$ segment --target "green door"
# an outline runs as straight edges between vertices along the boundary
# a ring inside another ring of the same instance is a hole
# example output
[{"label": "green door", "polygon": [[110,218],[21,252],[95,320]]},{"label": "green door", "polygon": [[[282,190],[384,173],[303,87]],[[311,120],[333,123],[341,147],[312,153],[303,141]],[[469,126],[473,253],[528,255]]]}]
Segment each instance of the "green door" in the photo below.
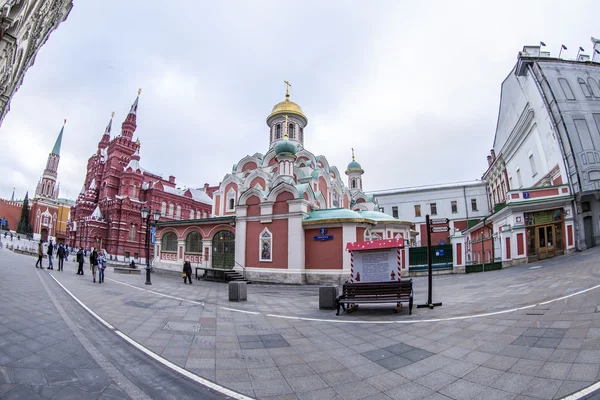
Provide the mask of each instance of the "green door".
[{"label": "green door", "polygon": [[212,260],[212,268],[233,268],[235,261],[235,234],[229,231],[219,231],[214,235],[212,242],[213,249]]}]

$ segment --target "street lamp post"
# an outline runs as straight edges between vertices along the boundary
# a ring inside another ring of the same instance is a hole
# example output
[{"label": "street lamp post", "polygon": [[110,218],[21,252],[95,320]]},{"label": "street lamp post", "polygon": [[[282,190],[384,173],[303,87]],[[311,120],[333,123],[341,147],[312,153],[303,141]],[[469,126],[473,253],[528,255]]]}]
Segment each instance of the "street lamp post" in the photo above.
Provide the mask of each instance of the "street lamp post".
[{"label": "street lamp post", "polygon": [[141,214],[142,220],[146,221],[146,280],[145,285],[151,285],[151,278],[150,255],[150,219],[152,214],[155,224],[159,220],[161,213],[157,210],[153,212],[149,209],[144,206],[141,210]]}]

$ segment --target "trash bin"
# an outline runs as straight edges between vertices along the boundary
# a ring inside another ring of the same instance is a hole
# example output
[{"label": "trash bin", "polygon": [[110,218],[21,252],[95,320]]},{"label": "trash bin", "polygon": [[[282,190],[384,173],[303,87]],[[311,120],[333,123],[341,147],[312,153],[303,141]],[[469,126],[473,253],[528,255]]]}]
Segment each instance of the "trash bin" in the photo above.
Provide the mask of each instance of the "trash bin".
[{"label": "trash bin", "polygon": [[329,285],[327,286],[320,286],[319,291],[319,309],[335,309],[335,301],[338,295],[338,285]]},{"label": "trash bin", "polygon": [[247,287],[245,281],[230,281],[229,284],[229,301],[247,301]]}]

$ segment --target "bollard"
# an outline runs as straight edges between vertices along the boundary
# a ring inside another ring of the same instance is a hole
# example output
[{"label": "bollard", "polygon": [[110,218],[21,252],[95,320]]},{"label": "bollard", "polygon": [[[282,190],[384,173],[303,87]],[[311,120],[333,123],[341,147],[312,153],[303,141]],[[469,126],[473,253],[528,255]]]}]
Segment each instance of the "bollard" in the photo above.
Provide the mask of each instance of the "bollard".
[{"label": "bollard", "polygon": [[229,284],[229,301],[247,301],[247,287],[245,281],[230,281]]},{"label": "bollard", "polygon": [[338,295],[338,285],[329,285],[325,286],[319,286],[319,309],[335,309],[335,301]]}]

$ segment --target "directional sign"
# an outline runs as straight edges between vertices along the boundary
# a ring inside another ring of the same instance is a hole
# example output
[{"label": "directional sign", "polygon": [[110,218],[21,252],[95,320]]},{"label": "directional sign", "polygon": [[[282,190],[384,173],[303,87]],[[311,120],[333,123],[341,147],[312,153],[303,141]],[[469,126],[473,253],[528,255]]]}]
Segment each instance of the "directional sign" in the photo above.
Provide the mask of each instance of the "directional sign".
[{"label": "directional sign", "polygon": [[447,218],[440,218],[438,219],[430,219],[430,225],[447,224],[449,223],[449,219]]},{"label": "directional sign", "polygon": [[448,227],[431,227],[431,231],[432,233],[449,232],[450,230],[450,228]]}]

